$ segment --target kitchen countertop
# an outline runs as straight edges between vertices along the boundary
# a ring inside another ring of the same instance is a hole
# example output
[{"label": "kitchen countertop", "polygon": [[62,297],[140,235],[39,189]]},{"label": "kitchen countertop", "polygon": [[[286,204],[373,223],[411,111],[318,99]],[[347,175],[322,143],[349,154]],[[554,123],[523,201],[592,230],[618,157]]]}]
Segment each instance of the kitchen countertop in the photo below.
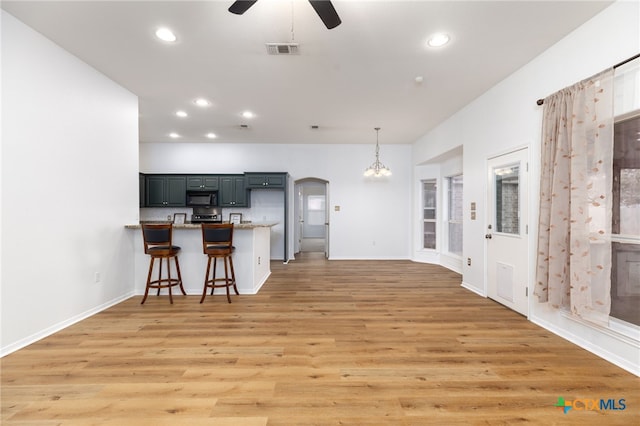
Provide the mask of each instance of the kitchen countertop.
[{"label": "kitchen countertop", "polygon": [[[272,227],[278,224],[278,222],[242,222],[244,223],[234,225],[234,229],[251,229],[263,227]],[[195,224],[188,222],[184,224],[174,224],[173,227],[175,229],[201,229],[201,225],[198,223]],[[142,225],[138,224],[132,224],[128,225],[124,225],[126,229],[140,229]],[[145,223],[166,223],[166,221],[148,221]]]}]

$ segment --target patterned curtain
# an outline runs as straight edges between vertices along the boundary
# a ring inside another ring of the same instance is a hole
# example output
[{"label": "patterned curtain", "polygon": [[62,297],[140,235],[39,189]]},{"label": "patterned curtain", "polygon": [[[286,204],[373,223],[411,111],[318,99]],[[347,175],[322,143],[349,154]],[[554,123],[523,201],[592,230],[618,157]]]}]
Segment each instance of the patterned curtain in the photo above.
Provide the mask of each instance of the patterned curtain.
[{"label": "patterned curtain", "polygon": [[564,309],[587,320],[607,325],[610,310],[611,262],[612,171],[613,145],[613,68],[551,95],[544,100],[541,163],[540,202],[537,264],[535,294],[540,302],[548,302],[552,307]]}]

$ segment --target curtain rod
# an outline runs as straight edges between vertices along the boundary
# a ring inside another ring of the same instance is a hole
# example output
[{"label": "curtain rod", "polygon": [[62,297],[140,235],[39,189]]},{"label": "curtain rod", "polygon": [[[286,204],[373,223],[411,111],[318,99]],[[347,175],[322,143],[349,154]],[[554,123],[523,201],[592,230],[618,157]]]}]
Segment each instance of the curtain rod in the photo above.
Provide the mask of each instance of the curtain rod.
[{"label": "curtain rod", "polygon": [[[614,65],[613,68],[615,69],[621,66],[638,58],[640,58],[640,54],[637,54],[621,62]],[[538,99],[536,102],[538,106],[543,105],[544,103],[544,99]]]}]

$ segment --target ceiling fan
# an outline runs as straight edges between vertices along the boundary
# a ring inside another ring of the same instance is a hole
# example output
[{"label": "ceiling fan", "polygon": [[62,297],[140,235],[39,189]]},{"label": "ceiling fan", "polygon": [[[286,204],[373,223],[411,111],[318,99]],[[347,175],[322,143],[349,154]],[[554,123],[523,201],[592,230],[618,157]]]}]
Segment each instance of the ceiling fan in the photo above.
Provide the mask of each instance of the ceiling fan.
[{"label": "ceiling fan", "polygon": [[[322,21],[328,29],[334,28],[341,24],[341,20],[332,4],[330,0],[309,0],[309,2],[312,6]],[[258,0],[237,0],[228,8],[229,12],[239,15],[244,14]]]}]

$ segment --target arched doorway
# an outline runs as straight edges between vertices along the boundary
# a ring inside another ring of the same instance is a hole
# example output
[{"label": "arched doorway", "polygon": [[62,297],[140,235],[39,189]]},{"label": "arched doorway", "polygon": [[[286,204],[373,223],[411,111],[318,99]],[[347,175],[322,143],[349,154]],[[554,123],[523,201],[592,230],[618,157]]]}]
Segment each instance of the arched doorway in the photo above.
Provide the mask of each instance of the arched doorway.
[{"label": "arched doorway", "polygon": [[328,197],[329,189],[329,182],[323,179],[310,177],[301,179],[295,181],[294,189],[296,198],[294,210],[295,219],[294,234],[294,253],[307,252],[320,252],[324,253],[325,257],[329,258],[329,201]]}]

